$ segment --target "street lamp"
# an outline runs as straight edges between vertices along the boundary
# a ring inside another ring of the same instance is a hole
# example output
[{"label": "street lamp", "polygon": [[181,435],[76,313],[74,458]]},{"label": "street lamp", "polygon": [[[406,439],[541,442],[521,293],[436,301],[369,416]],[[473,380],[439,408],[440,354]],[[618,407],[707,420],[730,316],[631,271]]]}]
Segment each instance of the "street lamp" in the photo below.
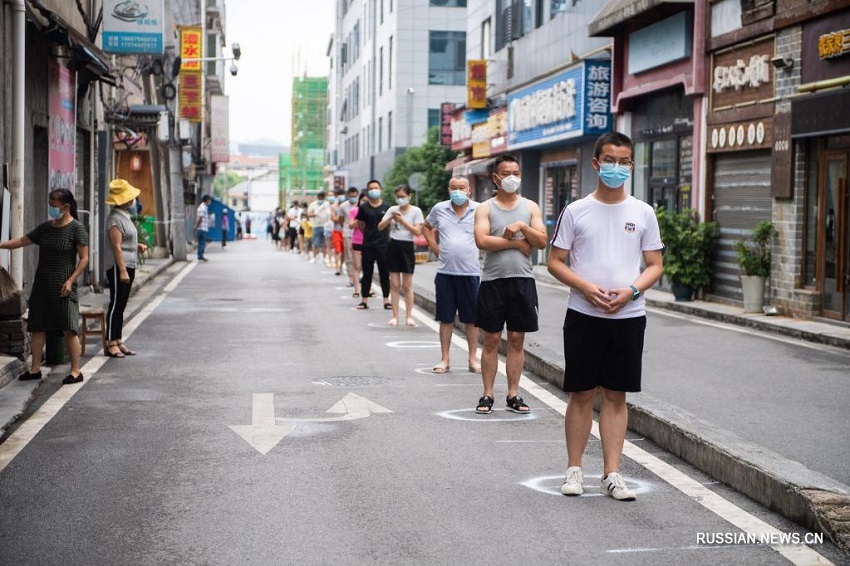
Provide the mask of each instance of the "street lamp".
[{"label": "street lamp", "polygon": [[175,77],[179,74],[182,64],[186,63],[220,61],[231,61],[231,64],[229,68],[231,75],[236,76],[238,72],[238,68],[235,62],[241,58],[241,48],[239,43],[232,43],[231,46],[232,57],[212,57],[190,58],[183,59],[179,56],[175,58],[174,64],[172,68],[172,76]]}]

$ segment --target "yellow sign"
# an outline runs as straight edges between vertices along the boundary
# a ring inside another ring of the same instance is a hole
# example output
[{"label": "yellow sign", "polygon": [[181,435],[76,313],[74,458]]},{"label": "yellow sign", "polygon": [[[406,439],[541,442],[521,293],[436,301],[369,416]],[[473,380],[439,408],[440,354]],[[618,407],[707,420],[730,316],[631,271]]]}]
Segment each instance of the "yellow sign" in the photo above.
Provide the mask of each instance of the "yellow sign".
[{"label": "yellow sign", "polygon": [[483,109],[487,107],[487,64],[486,60],[467,60],[467,107],[471,109]]},{"label": "yellow sign", "polygon": [[[180,47],[181,57],[181,72],[190,71],[195,71],[200,72],[202,68],[200,59],[202,56],[202,28],[198,26],[181,27],[181,43]],[[191,59],[197,59],[192,62]]]},{"label": "yellow sign", "polygon": [[850,28],[821,35],[818,42],[819,59],[828,59],[840,56],[845,54],[850,53]]}]

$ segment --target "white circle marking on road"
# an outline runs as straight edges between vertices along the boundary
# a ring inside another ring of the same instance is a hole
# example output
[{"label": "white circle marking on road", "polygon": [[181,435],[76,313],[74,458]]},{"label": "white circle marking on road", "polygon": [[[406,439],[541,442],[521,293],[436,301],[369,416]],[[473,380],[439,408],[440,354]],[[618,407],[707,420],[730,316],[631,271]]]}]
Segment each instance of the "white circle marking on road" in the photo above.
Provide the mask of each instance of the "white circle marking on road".
[{"label": "white circle marking on road", "polygon": [[[529,479],[519,483],[523,486],[539,492],[560,497],[567,497],[560,492],[560,488],[564,480],[564,475],[556,475],[554,476],[542,476]],[[607,495],[602,490],[600,475],[584,475],[584,486],[585,493],[580,497],[586,497],[590,496],[595,497]],[[652,492],[650,483],[629,478],[624,478],[626,485],[637,495]]]}]

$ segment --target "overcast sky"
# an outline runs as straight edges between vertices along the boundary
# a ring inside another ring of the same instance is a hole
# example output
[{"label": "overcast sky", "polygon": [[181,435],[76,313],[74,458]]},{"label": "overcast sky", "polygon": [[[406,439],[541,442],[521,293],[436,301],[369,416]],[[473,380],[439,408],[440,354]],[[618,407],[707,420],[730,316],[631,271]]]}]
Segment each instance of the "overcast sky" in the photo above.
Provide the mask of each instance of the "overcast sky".
[{"label": "overcast sky", "polygon": [[325,54],[334,26],[334,0],[228,0],[226,4],[226,40],[228,45],[238,41],[242,51],[237,77],[227,75],[225,91],[230,97],[230,142],[245,142],[266,139],[285,145],[290,144],[291,110],[291,86],[293,76],[300,76],[306,69],[308,76],[327,76],[329,72],[329,61]]}]

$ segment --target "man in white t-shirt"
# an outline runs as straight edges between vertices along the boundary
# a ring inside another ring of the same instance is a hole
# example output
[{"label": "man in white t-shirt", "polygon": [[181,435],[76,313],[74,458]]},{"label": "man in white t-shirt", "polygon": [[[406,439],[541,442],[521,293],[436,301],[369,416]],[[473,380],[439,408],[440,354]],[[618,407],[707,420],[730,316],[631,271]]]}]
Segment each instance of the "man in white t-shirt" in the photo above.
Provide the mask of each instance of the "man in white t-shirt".
[{"label": "man in white t-shirt", "polygon": [[[325,191],[319,191],[316,196],[316,200],[310,204],[307,210],[307,216],[313,226],[313,235],[312,240],[313,256],[309,261],[314,264],[325,251],[326,243],[325,225],[331,220],[331,206],[325,199]],[[330,237],[329,233],[326,237]]]},{"label": "man in white t-shirt", "polygon": [[[603,454],[602,486],[609,495],[618,500],[635,500],[635,495],[618,473],[628,420],[626,393],[641,391],[641,363],[646,322],[644,293],[662,276],[662,243],[654,208],[626,193],[625,184],[634,166],[632,141],[625,135],[615,132],[602,135],[597,141],[592,166],[599,176],[595,192],[566,206],[558,219],[548,259],[548,272],[572,289],[564,326],[565,375],[563,389],[571,394],[564,421],[569,467],[561,491],[565,496],[583,494],[582,456],[591,431],[594,402],[598,390],[601,395],[600,426]],[[641,272],[641,259],[647,267]]]}]

